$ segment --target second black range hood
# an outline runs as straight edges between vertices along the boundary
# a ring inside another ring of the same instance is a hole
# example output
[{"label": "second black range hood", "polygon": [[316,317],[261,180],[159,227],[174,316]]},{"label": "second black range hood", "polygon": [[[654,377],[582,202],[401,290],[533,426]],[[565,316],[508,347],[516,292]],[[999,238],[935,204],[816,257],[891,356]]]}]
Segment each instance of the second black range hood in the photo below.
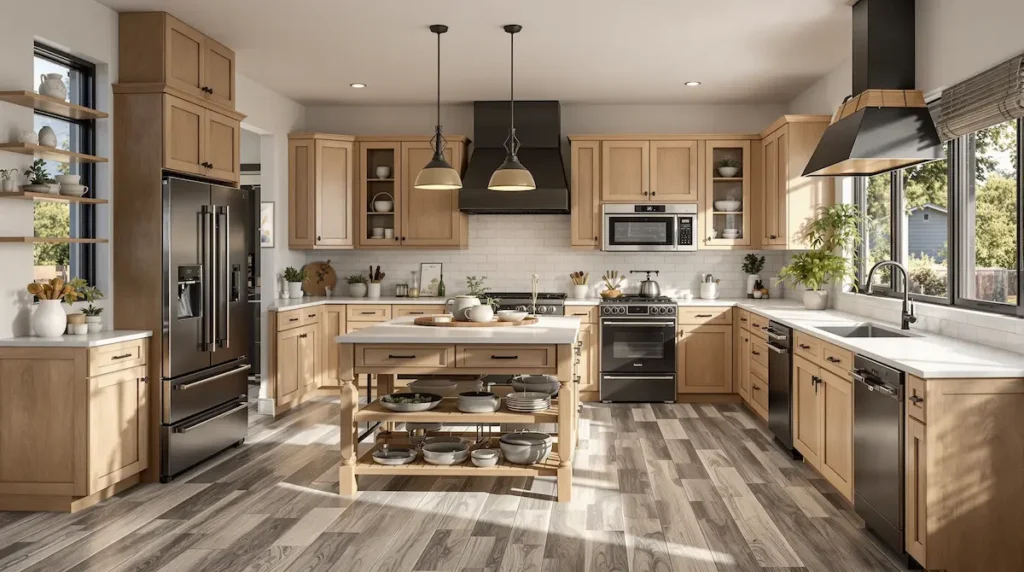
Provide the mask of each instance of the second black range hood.
[{"label": "second black range hood", "polygon": [[513,192],[487,190],[492,173],[504,162],[506,152],[503,145],[508,135],[510,120],[509,102],[505,101],[474,102],[474,150],[463,178],[463,187],[459,192],[460,211],[477,214],[569,214],[569,193],[561,154],[560,107],[558,101],[519,101],[515,102],[517,135],[522,145],[518,153],[519,160],[532,173],[537,186],[536,190]]}]

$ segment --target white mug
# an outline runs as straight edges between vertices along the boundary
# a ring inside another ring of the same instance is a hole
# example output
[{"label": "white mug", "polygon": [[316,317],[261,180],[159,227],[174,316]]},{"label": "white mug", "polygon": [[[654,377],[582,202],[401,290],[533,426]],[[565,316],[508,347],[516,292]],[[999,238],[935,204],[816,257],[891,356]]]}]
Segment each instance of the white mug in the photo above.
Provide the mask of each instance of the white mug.
[{"label": "white mug", "polygon": [[376,166],[375,173],[378,179],[385,179],[389,178],[390,172],[390,167],[381,165],[383,166]]},{"label": "white mug", "polygon": [[389,239],[393,239],[394,237],[394,229],[392,228],[388,228],[384,229],[384,238]]},{"label": "white mug", "polygon": [[385,229],[382,227],[374,227],[372,230],[372,237],[375,238],[383,238],[385,235]]}]

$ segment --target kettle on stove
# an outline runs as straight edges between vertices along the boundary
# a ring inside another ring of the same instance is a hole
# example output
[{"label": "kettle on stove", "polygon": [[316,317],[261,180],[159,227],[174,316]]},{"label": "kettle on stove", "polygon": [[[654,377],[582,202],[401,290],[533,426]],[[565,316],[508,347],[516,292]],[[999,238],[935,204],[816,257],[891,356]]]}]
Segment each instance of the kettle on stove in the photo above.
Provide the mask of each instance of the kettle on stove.
[{"label": "kettle on stove", "polygon": [[639,296],[646,298],[656,298],[661,295],[659,283],[651,279],[651,274],[659,275],[659,271],[655,270],[631,270],[630,273],[646,273],[646,278],[640,282]]}]

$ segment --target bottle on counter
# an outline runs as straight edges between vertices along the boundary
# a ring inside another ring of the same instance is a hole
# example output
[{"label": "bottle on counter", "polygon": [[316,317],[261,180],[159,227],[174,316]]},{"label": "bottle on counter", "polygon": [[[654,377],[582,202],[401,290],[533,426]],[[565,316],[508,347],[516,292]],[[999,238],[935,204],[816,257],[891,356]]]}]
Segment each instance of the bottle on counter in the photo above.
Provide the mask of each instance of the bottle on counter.
[{"label": "bottle on counter", "polygon": [[439,283],[437,289],[437,297],[446,297],[446,289],[443,278],[443,274],[441,274]]}]

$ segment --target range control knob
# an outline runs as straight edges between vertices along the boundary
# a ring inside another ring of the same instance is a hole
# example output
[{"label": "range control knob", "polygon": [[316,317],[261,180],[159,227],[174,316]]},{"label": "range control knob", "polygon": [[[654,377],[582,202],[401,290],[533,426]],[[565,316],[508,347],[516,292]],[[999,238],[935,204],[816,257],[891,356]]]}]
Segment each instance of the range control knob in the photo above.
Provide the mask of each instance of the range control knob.
[{"label": "range control knob", "polygon": [[618,306],[620,307],[616,307],[616,312],[619,314],[626,314],[626,310],[627,310],[625,306]]},{"label": "range control knob", "polygon": [[527,312],[528,310],[528,308],[524,305],[520,305],[515,307],[515,310],[521,312]]},{"label": "range control knob", "polygon": [[676,308],[672,306],[668,306],[664,308],[665,310],[665,314],[670,315],[674,315],[676,312]]}]

